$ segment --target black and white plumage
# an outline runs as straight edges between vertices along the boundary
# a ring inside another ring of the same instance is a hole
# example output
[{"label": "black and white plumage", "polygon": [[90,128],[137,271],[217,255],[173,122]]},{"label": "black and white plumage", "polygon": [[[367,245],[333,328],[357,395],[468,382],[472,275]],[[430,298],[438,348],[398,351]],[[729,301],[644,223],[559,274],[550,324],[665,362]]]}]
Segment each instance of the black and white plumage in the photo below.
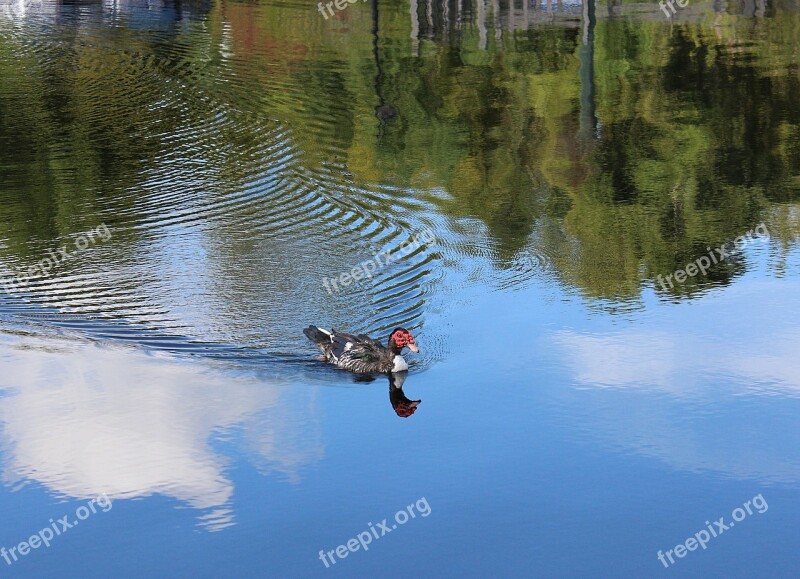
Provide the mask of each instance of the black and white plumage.
[{"label": "black and white plumage", "polygon": [[319,347],[323,355],[323,360],[335,365],[339,368],[358,373],[392,373],[408,370],[408,365],[401,353],[404,347],[408,347],[412,352],[419,352],[412,335],[405,328],[396,328],[392,333],[386,346],[364,334],[354,335],[344,333],[333,330],[325,330],[312,325],[304,330],[304,334]]}]

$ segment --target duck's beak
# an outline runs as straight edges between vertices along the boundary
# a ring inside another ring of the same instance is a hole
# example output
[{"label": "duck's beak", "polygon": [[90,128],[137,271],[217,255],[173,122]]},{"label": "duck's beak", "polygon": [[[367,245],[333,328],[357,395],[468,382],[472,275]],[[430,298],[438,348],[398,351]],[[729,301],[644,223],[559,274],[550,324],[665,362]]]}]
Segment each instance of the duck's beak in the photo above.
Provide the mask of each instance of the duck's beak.
[{"label": "duck's beak", "polygon": [[417,345],[412,343],[407,344],[407,345],[410,350],[415,353],[419,353],[419,349]]}]

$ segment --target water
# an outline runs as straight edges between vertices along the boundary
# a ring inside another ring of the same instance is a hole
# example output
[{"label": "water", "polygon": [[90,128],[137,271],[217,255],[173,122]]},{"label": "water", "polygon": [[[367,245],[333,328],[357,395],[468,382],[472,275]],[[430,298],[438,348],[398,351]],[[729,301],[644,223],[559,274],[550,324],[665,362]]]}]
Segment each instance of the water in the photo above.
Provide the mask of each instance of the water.
[{"label": "water", "polygon": [[[356,2],[325,18],[313,2],[0,2],[0,272],[6,288],[0,295],[0,470],[0,547],[18,549],[0,564],[3,576],[19,577],[604,576],[794,576],[797,568],[800,378],[798,362],[800,135],[800,19],[797,2],[726,4],[693,1],[668,21],[657,4]],[[406,377],[364,379],[321,366],[301,330],[310,323],[384,337],[396,326],[409,327],[421,348]],[[729,530],[678,557],[675,548],[722,518]],[[679,282],[676,273],[720,248],[726,258]],[[341,275],[371,261],[370,277],[343,282]],[[22,555],[18,545],[41,531],[48,542]]]}]

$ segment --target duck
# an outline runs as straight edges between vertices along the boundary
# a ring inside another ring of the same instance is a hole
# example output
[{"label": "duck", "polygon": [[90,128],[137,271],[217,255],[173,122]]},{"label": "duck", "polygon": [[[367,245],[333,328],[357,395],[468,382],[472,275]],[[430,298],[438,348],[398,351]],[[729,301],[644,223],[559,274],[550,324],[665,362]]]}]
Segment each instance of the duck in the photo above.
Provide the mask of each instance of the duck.
[{"label": "duck", "polygon": [[394,410],[398,417],[405,418],[409,417],[415,413],[422,400],[412,400],[407,397],[402,389],[408,372],[397,372],[389,375],[389,394],[390,402]]},{"label": "duck", "polygon": [[408,364],[401,353],[405,347],[417,354],[419,350],[412,335],[407,329],[399,327],[392,331],[386,346],[364,334],[353,335],[311,325],[302,332],[319,347],[322,353],[322,360],[334,365],[338,368],[357,373],[379,373],[390,374],[408,370]]}]

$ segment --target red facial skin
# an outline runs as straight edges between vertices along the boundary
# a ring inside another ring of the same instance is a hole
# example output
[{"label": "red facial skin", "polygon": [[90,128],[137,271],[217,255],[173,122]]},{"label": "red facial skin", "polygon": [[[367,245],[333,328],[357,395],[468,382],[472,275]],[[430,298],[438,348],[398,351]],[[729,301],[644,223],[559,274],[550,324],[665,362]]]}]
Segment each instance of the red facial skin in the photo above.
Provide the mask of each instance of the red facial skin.
[{"label": "red facial skin", "polygon": [[413,352],[418,353],[419,349],[416,345],[413,336],[408,332],[396,331],[392,336],[392,341],[400,348],[407,347]]}]

